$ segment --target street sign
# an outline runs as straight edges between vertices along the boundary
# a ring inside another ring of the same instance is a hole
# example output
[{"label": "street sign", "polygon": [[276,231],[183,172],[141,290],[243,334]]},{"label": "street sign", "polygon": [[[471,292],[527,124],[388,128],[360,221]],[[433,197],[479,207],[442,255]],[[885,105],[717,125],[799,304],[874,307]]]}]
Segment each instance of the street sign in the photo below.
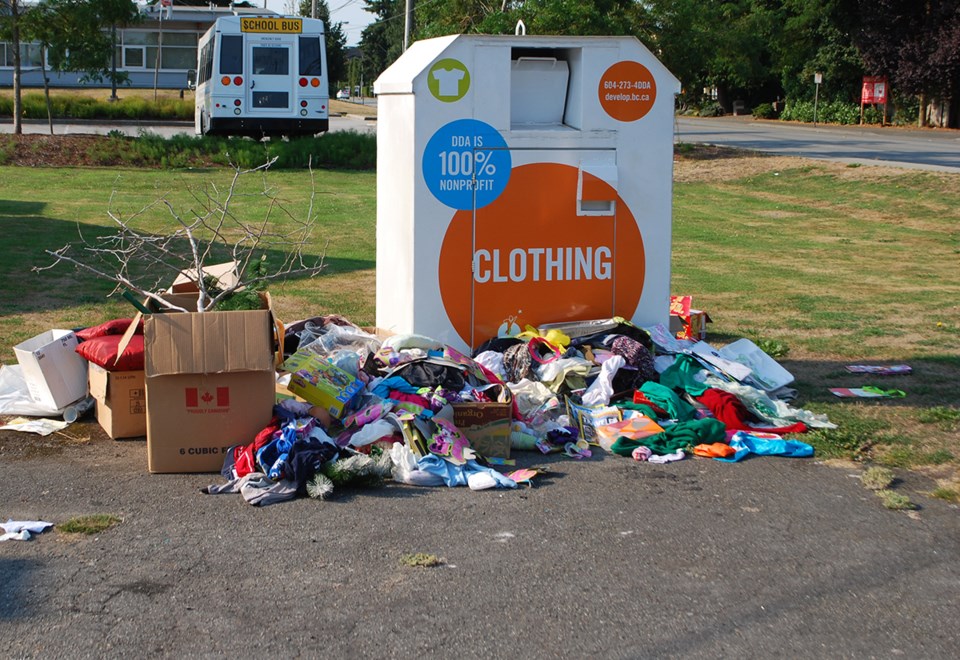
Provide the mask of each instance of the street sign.
[{"label": "street sign", "polygon": [[863,81],[861,99],[861,104],[885,104],[887,101],[887,81],[886,77],[880,76],[864,76]]}]

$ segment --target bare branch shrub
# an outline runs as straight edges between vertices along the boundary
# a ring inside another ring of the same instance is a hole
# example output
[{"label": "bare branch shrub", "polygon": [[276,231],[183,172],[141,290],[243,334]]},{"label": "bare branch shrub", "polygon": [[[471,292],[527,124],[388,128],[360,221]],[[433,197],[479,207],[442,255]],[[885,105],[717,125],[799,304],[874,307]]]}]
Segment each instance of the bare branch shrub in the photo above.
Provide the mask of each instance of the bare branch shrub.
[{"label": "bare branch shrub", "polygon": [[[317,258],[304,254],[312,242],[316,220],[314,204],[317,195],[312,167],[309,203],[305,218],[294,216],[267,181],[267,172],[275,159],[248,170],[233,165],[233,176],[225,190],[210,181],[202,189],[190,191],[195,205],[187,211],[180,210],[164,195],[131,214],[125,215],[116,208],[116,190],[111,195],[107,213],[114,227],[111,233],[90,237],[78,226],[79,239],[56,250],[44,250],[55,259],[50,265],[32,268],[41,272],[64,263],[115,284],[111,295],[128,291],[152,302],[164,310],[207,312],[241,292],[263,290],[269,283],[295,276],[313,277],[323,271],[325,251]],[[198,288],[199,294],[195,310],[187,310],[164,297],[166,286],[182,273]],[[234,283],[202,275],[205,267],[228,261],[236,262],[238,278]],[[171,231],[161,234],[145,231],[140,227],[160,213],[170,220]],[[260,184],[254,192],[245,192],[240,181],[259,176]],[[239,214],[252,208],[258,212],[255,220],[247,220]]]}]

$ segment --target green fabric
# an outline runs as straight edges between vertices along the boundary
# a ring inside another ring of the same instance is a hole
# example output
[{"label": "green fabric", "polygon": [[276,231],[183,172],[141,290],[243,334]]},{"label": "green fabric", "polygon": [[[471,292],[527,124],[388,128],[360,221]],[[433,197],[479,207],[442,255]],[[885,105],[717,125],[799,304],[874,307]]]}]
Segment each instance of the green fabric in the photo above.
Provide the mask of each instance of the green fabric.
[{"label": "green fabric", "polygon": [[657,420],[658,416],[654,409],[647,405],[630,402],[618,402],[614,404],[617,408],[628,410],[637,411],[649,418],[653,420]]},{"label": "green fabric", "polygon": [[652,381],[647,381],[641,386],[640,390],[652,402],[669,413],[671,419],[675,419],[681,422],[693,419],[695,415],[695,407],[684,401],[670,388]]},{"label": "green fabric", "polygon": [[663,455],[671,453],[681,449],[688,449],[699,444],[711,444],[715,442],[725,442],[726,425],[714,418],[705,418],[681,422],[666,428],[663,433],[653,435],[638,441],[621,436],[615,440],[611,447],[613,453],[623,456],[630,457],[633,450],[639,446],[646,446],[655,454]]},{"label": "green fabric", "polygon": [[672,389],[682,389],[694,397],[699,397],[708,387],[703,383],[695,380],[694,376],[705,368],[693,357],[686,355],[678,355],[674,363],[660,374],[660,383]]}]

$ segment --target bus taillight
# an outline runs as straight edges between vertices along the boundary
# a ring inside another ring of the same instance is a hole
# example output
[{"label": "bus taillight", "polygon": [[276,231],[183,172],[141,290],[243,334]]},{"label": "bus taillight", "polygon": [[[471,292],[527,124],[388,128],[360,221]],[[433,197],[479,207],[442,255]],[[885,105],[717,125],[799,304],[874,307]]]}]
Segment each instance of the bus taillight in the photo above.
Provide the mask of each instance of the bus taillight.
[{"label": "bus taillight", "polygon": [[239,76],[235,76],[233,80],[234,85],[239,86],[243,85],[243,78]]},{"label": "bus taillight", "polygon": [[234,101],[234,105],[236,106],[240,106],[241,105],[241,101],[239,99],[235,99]]},{"label": "bus taillight", "polygon": [[305,100],[302,100],[300,103],[301,107],[306,108],[308,104],[309,103]]},{"label": "bus taillight", "polygon": [[315,88],[319,86],[320,82],[318,78],[312,78],[310,82],[311,86]]},{"label": "bus taillight", "polygon": [[223,76],[221,80],[221,83],[226,86],[230,86],[231,80],[229,76]]},{"label": "bus taillight", "polygon": [[306,87],[308,83],[307,79],[303,77],[302,76],[299,80],[299,85],[302,87]]}]

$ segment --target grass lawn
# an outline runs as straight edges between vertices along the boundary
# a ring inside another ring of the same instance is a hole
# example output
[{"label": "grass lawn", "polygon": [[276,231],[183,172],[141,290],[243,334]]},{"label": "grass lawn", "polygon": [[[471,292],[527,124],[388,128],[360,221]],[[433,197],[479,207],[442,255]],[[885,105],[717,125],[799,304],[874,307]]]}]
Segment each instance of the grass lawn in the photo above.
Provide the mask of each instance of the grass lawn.
[{"label": "grass lawn", "polygon": [[[787,351],[778,360],[796,376],[800,406],[828,414],[840,429],[806,434],[821,456],[855,458],[926,473],[939,481],[938,495],[951,499],[960,491],[960,281],[960,176],[740,155],[712,160],[684,159],[676,164],[672,291],[694,295],[694,305],[711,313],[708,341],[718,346],[743,336]],[[51,262],[43,253],[76,238],[77,223],[91,231],[110,222],[106,212],[114,190],[113,209],[130,214],[162,195],[182,210],[196,204],[190,192],[214,181],[222,187],[229,177],[225,171],[153,171],[110,169],[0,168],[0,220],[6,237],[0,271],[0,359],[13,363],[12,345],[52,327],[80,327],[134,312],[128,304],[105,298],[112,288],[64,267],[33,274],[29,267]],[[294,280],[271,289],[280,318],[286,322],[319,314],[340,313],[360,324],[374,323],[375,239],[375,173],[318,171],[316,175],[318,229],[312,252],[326,255],[327,273],[313,280]],[[272,172],[267,176],[294,214],[304,214],[311,186],[306,172]],[[827,388],[869,385],[905,390],[904,399],[839,400]],[[910,376],[866,377],[845,372],[844,365],[909,363],[915,371]],[[155,232],[169,231],[169,219],[158,212],[146,221]],[[254,219],[261,211],[244,209]]]}]

